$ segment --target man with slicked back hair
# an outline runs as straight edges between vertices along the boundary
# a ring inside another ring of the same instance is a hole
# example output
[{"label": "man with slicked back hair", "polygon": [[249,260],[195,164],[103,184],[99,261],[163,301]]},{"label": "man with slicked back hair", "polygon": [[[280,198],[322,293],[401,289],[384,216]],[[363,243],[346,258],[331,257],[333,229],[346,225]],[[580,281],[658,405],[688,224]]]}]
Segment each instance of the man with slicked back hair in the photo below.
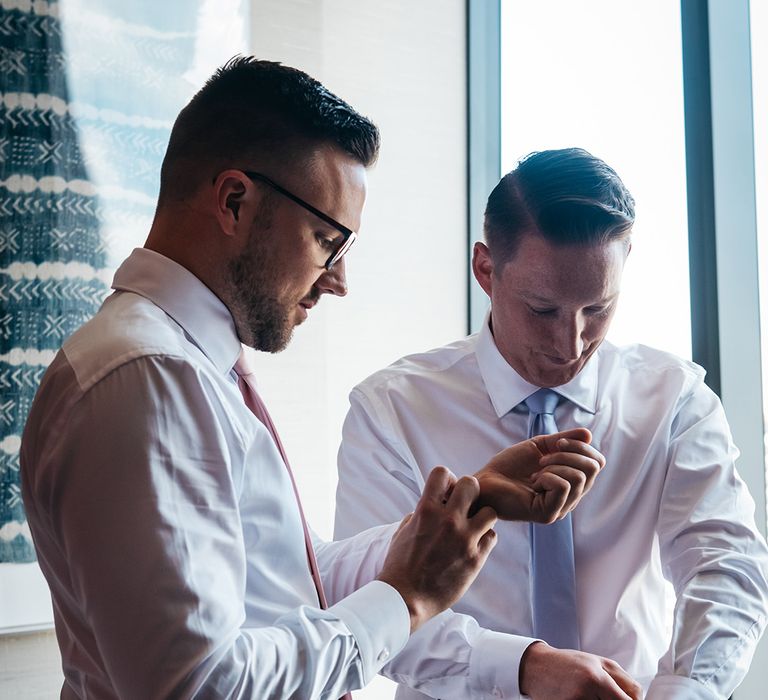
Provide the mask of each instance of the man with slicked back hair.
[{"label": "man with slicked back hair", "polygon": [[[523,159],[490,193],[485,216],[485,241],[475,243],[472,265],[476,280],[491,299],[490,310],[478,334],[429,352],[408,356],[366,379],[352,391],[339,457],[336,537],[348,537],[409,511],[420,497],[431,463],[457,465],[457,473],[471,473],[503,445],[535,434],[581,426],[591,429],[593,443],[606,457],[606,471],[576,511],[552,524],[498,523],[499,543],[488,563],[454,609],[473,618],[481,630],[507,633],[488,644],[479,634],[475,653],[504,664],[506,674],[497,678],[499,697],[541,700],[599,699],[708,700],[728,697],[743,678],[765,625],[768,602],[768,551],[754,523],[754,503],[735,468],[737,453],[719,400],[704,383],[704,370],[692,363],[642,345],[618,347],[605,340],[618,300],[624,264],[630,251],[636,204],[615,170],[581,148],[536,152]],[[445,697],[437,683],[418,683],[404,677],[397,698]],[[439,644],[447,656],[464,645],[461,639],[442,640],[439,619],[419,630],[420,639]],[[674,611],[666,605],[668,581],[674,589]]]}]

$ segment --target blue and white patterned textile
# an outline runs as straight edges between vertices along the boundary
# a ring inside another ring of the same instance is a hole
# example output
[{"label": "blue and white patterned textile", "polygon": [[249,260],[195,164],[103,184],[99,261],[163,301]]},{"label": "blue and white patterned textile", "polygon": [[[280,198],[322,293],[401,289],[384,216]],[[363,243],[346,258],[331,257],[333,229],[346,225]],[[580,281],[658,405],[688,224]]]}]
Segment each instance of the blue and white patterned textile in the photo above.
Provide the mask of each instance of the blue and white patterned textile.
[{"label": "blue and white patterned textile", "polygon": [[246,49],[246,17],[239,0],[169,0],[165,2],[110,0],[0,0],[0,562],[32,562],[35,557],[20,497],[18,449],[26,417],[41,376],[64,339],[94,313],[108,292],[114,267],[147,235],[154,210],[161,162],[174,116],[211,71],[231,56]]}]

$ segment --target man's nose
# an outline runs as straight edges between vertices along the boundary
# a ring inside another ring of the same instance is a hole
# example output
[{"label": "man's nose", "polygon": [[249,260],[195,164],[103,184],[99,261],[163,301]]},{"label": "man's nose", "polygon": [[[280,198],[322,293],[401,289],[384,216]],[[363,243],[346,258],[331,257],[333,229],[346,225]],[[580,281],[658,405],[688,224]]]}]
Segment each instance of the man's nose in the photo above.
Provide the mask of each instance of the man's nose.
[{"label": "man's nose", "polygon": [[558,344],[557,350],[562,359],[575,359],[581,356],[584,346],[583,334],[584,332],[584,322],[579,316],[566,320],[560,327],[557,340]]},{"label": "man's nose", "polygon": [[345,261],[342,257],[330,270],[326,270],[320,277],[316,285],[322,293],[332,294],[338,296],[345,296],[348,291],[345,269]]}]

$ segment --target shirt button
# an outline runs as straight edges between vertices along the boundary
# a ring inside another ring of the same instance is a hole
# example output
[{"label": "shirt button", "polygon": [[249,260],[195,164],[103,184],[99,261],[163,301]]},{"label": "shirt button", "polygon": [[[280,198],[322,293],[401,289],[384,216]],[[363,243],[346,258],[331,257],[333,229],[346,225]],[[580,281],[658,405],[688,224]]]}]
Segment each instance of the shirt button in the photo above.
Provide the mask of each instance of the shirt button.
[{"label": "shirt button", "polygon": [[390,654],[389,649],[385,647],[381,651],[376,659],[380,662],[384,662],[389,658]]},{"label": "shirt button", "polygon": [[496,686],[494,686],[492,690],[492,695],[497,698],[502,698],[503,694],[500,688]]}]

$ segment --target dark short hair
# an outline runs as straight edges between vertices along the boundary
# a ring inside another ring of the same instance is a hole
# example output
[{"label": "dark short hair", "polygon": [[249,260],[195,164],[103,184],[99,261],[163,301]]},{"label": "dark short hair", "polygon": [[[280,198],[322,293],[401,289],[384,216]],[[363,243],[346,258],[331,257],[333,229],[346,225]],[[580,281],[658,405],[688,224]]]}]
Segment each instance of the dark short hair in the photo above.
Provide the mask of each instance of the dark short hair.
[{"label": "dark short hair", "polygon": [[616,172],[603,161],[580,147],[536,152],[522,159],[514,170],[505,175],[490,194],[485,212],[484,233],[492,258],[505,262],[515,254],[521,236],[528,233],[539,234],[554,244],[596,244],[628,236],[635,219],[634,200]]},{"label": "dark short hair", "polygon": [[377,127],[317,81],[300,70],[269,61],[259,60],[251,56],[236,56],[219,69],[182,110],[175,121],[161,171],[160,202],[166,197],[181,198],[190,192],[197,183],[217,168],[222,169],[251,158],[267,155],[289,159],[296,155],[289,151],[292,147],[330,143],[336,146],[366,167],[374,163],[378,154],[380,139]]}]

